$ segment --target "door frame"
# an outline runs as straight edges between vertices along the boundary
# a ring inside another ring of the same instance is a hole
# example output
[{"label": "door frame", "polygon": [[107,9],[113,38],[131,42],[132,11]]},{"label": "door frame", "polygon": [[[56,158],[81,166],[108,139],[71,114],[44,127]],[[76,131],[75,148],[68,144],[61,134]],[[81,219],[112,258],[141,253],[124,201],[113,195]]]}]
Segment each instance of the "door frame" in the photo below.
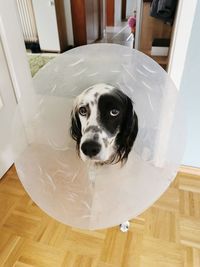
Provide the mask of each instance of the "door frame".
[{"label": "door frame", "polygon": [[[73,31],[74,41],[74,46],[86,45],[88,41],[87,34],[87,27],[86,8],[86,4],[87,4],[85,0],[82,1],[78,0],[71,0],[71,11]],[[103,37],[104,27],[104,23],[103,19],[104,17],[104,5],[103,0],[97,0],[97,4],[98,28],[98,36],[97,40]]]},{"label": "door frame", "polygon": [[135,49],[139,49],[140,44],[141,28],[142,18],[143,2],[142,0],[137,0],[136,5],[136,24],[135,39]]},{"label": "door frame", "polygon": [[126,20],[126,12],[127,4],[127,0],[121,0],[121,19],[122,21]]},{"label": "door frame", "polygon": [[[21,28],[20,27],[20,22],[17,9],[16,1],[10,0],[2,1],[0,0],[0,34],[1,44],[3,51],[11,84],[12,84],[12,88],[10,88],[12,94],[13,89],[13,95],[16,99],[16,103],[23,102],[23,105],[29,106],[29,101],[28,101],[30,93],[32,93],[33,89],[32,79],[26,53],[24,41]],[[10,161],[7,166],[8,169],[12,165],[14,160],[14,156],[11,156]],[[29,110],[25,115],[22,116],[24,120],[26,116],[28,117]],[[15,115],[13,113],[13,118]],[[4,168],[4,173],[6,170]]]},{"label": "door frame", "polygon": [[[174,82],[178,90],[179,90],[181,82],[187,51],[188,46],[194,18],[195,13],[198,0],[193,0],[189,1],[179,0],[176,14],[176,18],[174,22],[174,28],[171,40],[169,58],[168,66],[167,71]],[[137,14],[135,42],[135,48],[138,49],[140,44],[141,24],[142,18],[143,0],[137,0]]]},{"label": "door frame", "polygon": [[106,0],[106,26],[115,26],[115,0]]},{"label": "door frame", "polygon": [[190,36],[195,15],[196,8],[198,1],[199,0],[193,0],[189,1],[179,0],[174,28],[174,30],[170,47],[170,51],[168,67],[167,71],[173,80],[178,90],[180,89],[181,82],[184,69],[185,62],[190,38]]},{"label": "door frame", "polygon": [[17,101],[15,93],[13,87],[12,78],[11,80],[10,74],[7,63],[4,49],[1,38],[0,39],[0,72],[2,76],[0,80],[0,100],[1,104],[0,111],[0,122],[1,128],[0,126],[1,131],[0,148],[0,180],[3,176],[11,166],[13,164],[14,158],[12,148],[11,138],[12,134],[12,123],[10,123],[12,120],[16,110],[17,105]]},{"label": "door frame", "polygon": [[4,50],[7,63],[13,85],[15,95],[18,103],[22,95],[24,96],[29,95],[29,92],[33,90],[33,86],[32,79],[26,53],[22,30],[21,31],[19,16],[17,10],[17,6],[16,1],[10,0],[0,1],[0,33],[2,44]]}]

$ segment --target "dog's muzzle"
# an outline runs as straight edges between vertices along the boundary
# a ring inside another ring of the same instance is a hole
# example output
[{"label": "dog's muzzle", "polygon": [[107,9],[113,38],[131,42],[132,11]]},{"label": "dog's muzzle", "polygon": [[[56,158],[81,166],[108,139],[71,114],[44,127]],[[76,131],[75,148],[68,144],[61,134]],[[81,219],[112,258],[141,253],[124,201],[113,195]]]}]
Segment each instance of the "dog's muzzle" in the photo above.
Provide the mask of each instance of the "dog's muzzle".
[{"label": "dog's muzzle", "polygon": [[92,140],[88,140],[86,141],[81,145],[81,149],[82,151],[87,157],[92,158],[99,154],[99,153],[101,149],[101,145],[97,142]]}]

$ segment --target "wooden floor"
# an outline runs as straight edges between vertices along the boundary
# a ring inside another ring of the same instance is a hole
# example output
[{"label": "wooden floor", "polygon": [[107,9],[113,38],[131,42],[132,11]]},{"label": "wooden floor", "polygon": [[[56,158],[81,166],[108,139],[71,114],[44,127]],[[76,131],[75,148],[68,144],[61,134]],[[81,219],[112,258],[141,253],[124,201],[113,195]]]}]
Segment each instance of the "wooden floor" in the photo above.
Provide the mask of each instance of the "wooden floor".
[{"label": "wooden floor", "polygon": [[117,227],[99,231],[82,231],[59,223],[42,212],[32,201],[25,192],[17,177],[14,167],[13,166],[0,182],[0,266],[31,267],[49,266],[56,267],[60,266],[73,267],[188,267],[200,267],[200,180],[199,171],[193,171],[193,175],[185,169],[178,175],[175,181],[167,191],[153,206],[131,222],[131,226],[128,233],[121,233]]}]

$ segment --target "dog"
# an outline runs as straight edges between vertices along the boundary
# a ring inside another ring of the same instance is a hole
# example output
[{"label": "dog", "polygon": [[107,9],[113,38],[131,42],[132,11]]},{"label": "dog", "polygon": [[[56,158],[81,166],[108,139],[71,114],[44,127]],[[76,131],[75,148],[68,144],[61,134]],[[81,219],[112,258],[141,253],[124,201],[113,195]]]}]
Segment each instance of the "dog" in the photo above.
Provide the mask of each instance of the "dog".
[{"label": "dog", "polygon": [[83,161],[90,160],[94,161],[97,164],[114,164],[120,162],[123,164],[127,161],[129,153],[131,150],[136,138],[138,131],[138,118],[133,108],[133,104],[130,98],[117,88],[109,84],[101,83],[90,87],[83,91],[80,95],[76,97],[71,115],[71,127],[70,132],[72,137],[76,142],[78,154]]}]

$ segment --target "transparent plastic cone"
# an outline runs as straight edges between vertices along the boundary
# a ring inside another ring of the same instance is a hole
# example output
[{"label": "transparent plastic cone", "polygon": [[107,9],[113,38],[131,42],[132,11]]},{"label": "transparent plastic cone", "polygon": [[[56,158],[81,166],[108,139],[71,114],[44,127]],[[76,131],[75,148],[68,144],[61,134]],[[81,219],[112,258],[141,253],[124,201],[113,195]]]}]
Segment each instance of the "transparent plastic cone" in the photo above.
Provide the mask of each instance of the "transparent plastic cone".
[{"label": "transparent plastic cone", "polygon": [[[85,229],[96,229],[114,226],[133,218],[140,214],[157,200],[168,187],[175,177],[184,151],[184,120],[178,91],[168,75],[157,63],[142,53],[123,46],[111,44],[95,44],[76,48],[56,57],[41,69],[33,79],[34,89],[21,99],[13,124],[13,148],[15,155],[15,164],[20,179],[25,189],[36,204],[52,217],[68,225]],[[130,97],[134,103],[134,108],[138,116],[139,132],[127,162],[122,168],[120,164],[97,166],[90,162],[83,162],[77,154],[75,141],[71,138],[69,130],[71,125],[70,115],[74,99],[88,87],[98,83],[108,83],[114,85]]]}]

